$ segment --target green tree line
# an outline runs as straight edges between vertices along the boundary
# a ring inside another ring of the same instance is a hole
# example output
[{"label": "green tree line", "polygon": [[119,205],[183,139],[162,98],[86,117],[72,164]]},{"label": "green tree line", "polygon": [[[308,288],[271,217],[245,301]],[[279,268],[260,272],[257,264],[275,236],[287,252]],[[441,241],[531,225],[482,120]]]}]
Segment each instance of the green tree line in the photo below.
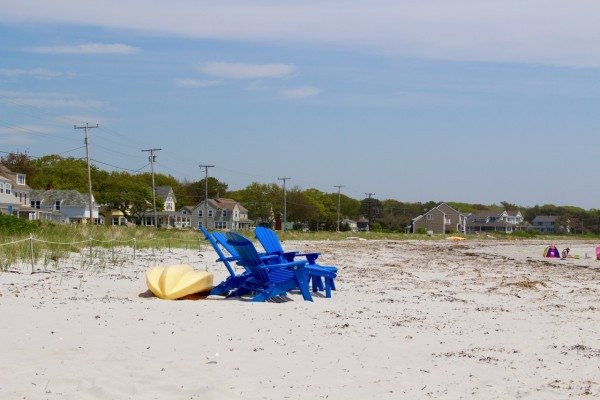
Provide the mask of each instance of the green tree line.
[{"label": "green tree line", "polygon": [[[8,153],[0,161],[12,171],[27,174],[27,184],[34,189],[73,189],[84,193],[88,191],[87,164],[83,159],[53,155],[34,158],[22,153]],[[123,171],[107,171],[92,164],[91,169],[94,196],[97,202],[122,211],[130,217],[139,216],[151,207],[152,199],[150,172],[134,173]],[[340,219],[348,218],[356,220],[362,217],[368,219],[374,230],[402,231],[417,216],[436,206],[438,202],[404,202],[393,199],[382,200],[374,198],[356,199],[340,194]],[[283,190],[278,184],[252,182],[243,189],[229,190],[228,184],[210,176],[207,182],[209,198],[226,197],[236,200],[249,210],[249,218],[270,224],[276,214],[283,212]],[[313,230],[321,229],[336,230],[338,194],[334,192],[328,193],[312,188],[304,189],[293,187],[287,190],[287,221],[299,222]],[[465,213],[487,210],[520,210],[526,220],[531,221],[536,215],[554,215],[559,217],[559,224],[569,225],[573,233],[600,234],[600,209],[587,210],[572,206],[538,205],[531,207],[522,207],[506,202],[490,205],[449,202],[451,206]],[[177,209],[183,206],[195,206],[205,197],[205,181],[181,181],[170,175],[155,173],[156,186],[166,185],[171,186],[177,198]],[[157,199],[158,207],[162,206],[161,201]]]}]

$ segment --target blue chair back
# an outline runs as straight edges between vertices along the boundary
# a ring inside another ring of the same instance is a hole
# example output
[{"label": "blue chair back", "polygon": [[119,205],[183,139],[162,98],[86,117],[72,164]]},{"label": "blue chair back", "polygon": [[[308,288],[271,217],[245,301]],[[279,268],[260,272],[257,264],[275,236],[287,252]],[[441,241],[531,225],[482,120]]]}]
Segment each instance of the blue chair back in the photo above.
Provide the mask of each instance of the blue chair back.
[{"label": "blue chair back", "polygon": [[230,254],[234,257],[239,257],[238,253],[237,252],[234,247],[230,245],[227,241],[228,240],[224,233],[216,231],[212,233],[212,234],[217,243],[221,246]]},{"label": "blue chair back", "polygon": [[226,235],[228,244],[232,246],[240,257],[240,261],[238,263],[248,270],[255,278],[264,283],[268,283],[270,280],[267,270],[261,268],[264,264],[252,242],[243,236],[235,232],[227,232]]},{"label": "blue chair back", "polygon": [[283,254],[284,252],[283,248],[279,239],[276,233],[272,230],[268,228],[262,227],[255,227],[255,235],[267,253],[268,254]]},{"label": "blue chair back", "polygon": [[231,276],[234,277],[236,276],[235,272],[233,268],[230,264],[225,255],[222,251],[217,242],[213,236],[216,232],[212,234],[203,227],[198,228],[204,235],[206,240],[208,240],[219,257],[216,261],[219,262],[223,262]]}]

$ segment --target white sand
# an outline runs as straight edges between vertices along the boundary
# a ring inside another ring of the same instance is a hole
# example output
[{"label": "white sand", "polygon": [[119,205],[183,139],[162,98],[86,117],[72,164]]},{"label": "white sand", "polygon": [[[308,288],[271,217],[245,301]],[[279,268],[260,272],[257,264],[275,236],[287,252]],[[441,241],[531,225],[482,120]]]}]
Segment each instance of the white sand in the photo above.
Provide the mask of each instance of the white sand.
[{"label": "white sand", "polygon": [[[154,262],[147,252],[122,267],[83,268],[77,256],[37,274],[0,273],[0,399],[414,399],[418,398],[469,399],[552,399],[600,397],[600,260],[542,260],[542,242],[460,243],[436,242],[345,241],[341,242],[287,242],[285,248],[322,251],[321,262],[339,266],[338,289],[331,299],[316,298],[314,303],[304,302],[299,294],[290,294],[291,302],[259,304],[219,298],[201,300],[165,301],[145,296],[144,270]],[[214,272],[217,281],[227,275],[224,267],[212,262],[216,257],[208,248],[204,251],[161,252],[157,264],[185,262]],[[567,243],[574,253],[593,254],[594,243]]]}]

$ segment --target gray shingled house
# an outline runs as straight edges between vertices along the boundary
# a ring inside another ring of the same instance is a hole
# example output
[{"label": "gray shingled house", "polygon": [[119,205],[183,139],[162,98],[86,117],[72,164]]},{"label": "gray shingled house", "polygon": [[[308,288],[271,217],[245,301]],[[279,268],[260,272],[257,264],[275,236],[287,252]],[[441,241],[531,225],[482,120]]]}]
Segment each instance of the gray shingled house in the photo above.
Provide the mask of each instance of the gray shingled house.
[{"label": "gray shingled house", "polygon": [[423,228],[427,231],[436,234],[444,234],[450,232],[466,233],[466,215],[453,208],[444,202],[443,202],[425,213],[413,219],[412,224],[412,233],[416,233],[418,230]]},{"label": "gray shingled house", "polygon": [[[39,213],[41,219],[48,219],[57,220],[65,222],[79,222],[86,221],[89,217],[89,209],[88,196],[81,193],[75,190],[53,190],[31,190],[30,195],[30,204],[32,208],[42,211]],[[92,217],[96,222],[99,217],[99,208],[92,196],[93,206],[93,213]]]},{"label": "gray shingled house", "polygon": [[[207,229],[219,229],[242,230],[253,228],[254,224],[248,217],[248,210],[239,203],[234,200],[225,198],[214,198],[207,201],[205,210],[205,202],[204,200],[191,209],[191,225],[198,228],[204,224],[205,218],[204,212],[207,211],[206,219]],[[182,207],[181,212],[186,211]]]}]

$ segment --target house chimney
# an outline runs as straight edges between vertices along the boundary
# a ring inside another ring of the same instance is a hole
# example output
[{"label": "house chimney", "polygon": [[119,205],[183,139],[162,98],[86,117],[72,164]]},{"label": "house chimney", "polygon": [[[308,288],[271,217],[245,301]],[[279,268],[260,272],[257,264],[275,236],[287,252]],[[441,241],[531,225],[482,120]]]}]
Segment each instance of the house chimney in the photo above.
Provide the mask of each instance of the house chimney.
[{"label": "house chimney", "polygon": [[46,186],[45,190],[53,190],[53,185],[50,183],[49,182]]}]

